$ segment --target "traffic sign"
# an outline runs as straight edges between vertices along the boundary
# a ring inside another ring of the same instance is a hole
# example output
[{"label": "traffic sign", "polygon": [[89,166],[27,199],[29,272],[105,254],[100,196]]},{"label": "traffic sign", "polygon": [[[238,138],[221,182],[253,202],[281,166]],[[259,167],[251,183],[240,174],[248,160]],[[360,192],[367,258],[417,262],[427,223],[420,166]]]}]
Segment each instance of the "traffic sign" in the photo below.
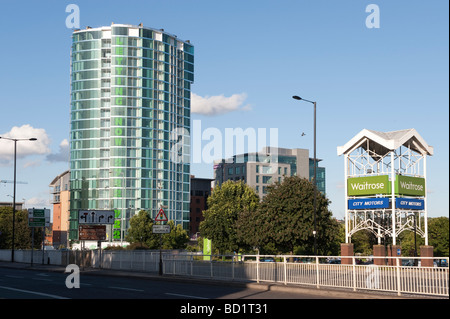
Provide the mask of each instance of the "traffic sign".
[{"label": "traffic sign", "polygon": [[79,225],[79,240],[94,240],[99,241],[106,240],[106,225]]},{"label": "traffic sign", "polygon": [[170,225],[153,225],[152,228],[152,232],[156,234],[163,234],[170,233]]},{"label": "traffic sign", "polygon": [[102,225],[107,224],[114,224],[115,214],[113,210],[80,210],[79,213],[79,224],[98,224]]},{"label": "traffic sign", "polygon": [[164,214],[164,210],[161,208],[158,213],[156,217],[155,216],[155,221],[168,221],[168,219],[165,213]]},{"label": "traffic sign", "polygon": [[50,210],[48,209],[38,209],[30,208],[32,209],[28,209],[28,226],[31,227],[49,227],[50,225]]}]

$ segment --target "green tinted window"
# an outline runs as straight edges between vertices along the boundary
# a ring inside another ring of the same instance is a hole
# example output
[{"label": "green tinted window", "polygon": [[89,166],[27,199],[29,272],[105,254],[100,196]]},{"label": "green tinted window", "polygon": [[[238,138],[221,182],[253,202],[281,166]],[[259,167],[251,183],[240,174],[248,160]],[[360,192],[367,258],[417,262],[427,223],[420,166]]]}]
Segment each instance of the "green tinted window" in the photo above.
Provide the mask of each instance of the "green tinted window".
[{"label": "green tinted window", "polygon": [[128,28],[124,27],[112,27],[112,35],[128,35]]},{"label": "green tinted window", "polygon": [[86,50],[97,49],[101,47],[101,41],[97,40],[95,41],[78,42],[73,44],[73,51],[79,51]]},{"label": "green tinted window", "polygon": [[146,38],[152,39],[153,37],[153,32],[150,30],[144,29],[140,29],[140,36]]}]

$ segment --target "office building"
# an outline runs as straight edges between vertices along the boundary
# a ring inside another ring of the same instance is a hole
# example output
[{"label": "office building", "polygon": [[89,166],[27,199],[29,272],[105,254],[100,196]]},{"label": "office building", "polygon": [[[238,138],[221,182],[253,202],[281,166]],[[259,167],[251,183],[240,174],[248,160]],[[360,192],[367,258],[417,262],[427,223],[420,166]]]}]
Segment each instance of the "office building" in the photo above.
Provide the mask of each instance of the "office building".
[{"label": "office building", "polygon": [[[0,207],[11,207],[12,209],[13,205],[13,202],[2,201],[1,203],[0,201]],[[24,209],[23,208],[24,202],[17,202],[15,203],[16,211]]]},{"label": "office building", "polygon": [[195,176],[191,176],[191,192],[190,215],[190,224],[189,233],[191,238],[196,238],[199,231],[200,222],[204,220],[203,215],[203,211],[208,210],[207,201],[208,198],[211,194],[211,184],[214,179],[202,178],[196,178]]},{"label": "office building", "polygon": [[[216,185],[220,185],[224,182],[230,180],[237,181],[242,180],[248,185],[254,188],[262,199],[267,193],[267,186],[275,182],[281,182],[285,176],[297,176],[311,180],[313,179],[314,159],[309,157],[309,150],[305,149],[292,149],[268,147],[264,147],[260,152],[240,154],[228,159],[224,159],[214,162],[214,175]],[[317,166],[321,160],[317,159],[316,164],[317,186],[319,191],[325,194],[325,168]]]},{"label": "office building", "polygon": [[190,99],[193,80],[194,60],[193,47],[189,41],[183,41],[165,31],[134,25],[113,24],[109,26],[74,31],[71,58],[71,80],[72,98],[71,102],[70,177],[71,200],[70,205],[70,239],[77,239],[78,209],[114,209],[116,213],[115,223],[108,235],[108,240],[122,241],[129,226],[129,219],[141,209],[149,211],[154,219],[162,207],[168,218],[188,230],[190,193],[189,187],[190,177],[189,154],[180,160],[172,160],[179,150],[181,133],[187,136],[190,129]]},{"label": "office building", "polygon": [[51,190],[53,210],[52,236],[52,244],[54,248],[68,248],[69,214],[70,216],[70,191],[69,187],[70,175],[70,171],[68,170],[55,177],[50,184]]}]

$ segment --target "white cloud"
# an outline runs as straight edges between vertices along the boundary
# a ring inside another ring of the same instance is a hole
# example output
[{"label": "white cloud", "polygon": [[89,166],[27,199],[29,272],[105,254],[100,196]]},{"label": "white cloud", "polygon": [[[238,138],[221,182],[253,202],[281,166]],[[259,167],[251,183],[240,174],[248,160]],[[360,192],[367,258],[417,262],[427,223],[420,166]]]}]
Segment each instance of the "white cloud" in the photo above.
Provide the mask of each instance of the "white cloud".
[{"label": "white cloud", "polygon": [[59,161],[64,162],[68,162],[69,160],[70,149],[69,148],[69,143],[67,139],[65,139],[60,143],[59,147],[59,151],[58,153],[54,153],[47,155],[47,160],[51,162],[57,162]]},{"label": "white cloud", "polygon": [[191,95],[191,112],[194,113],[206,115],[217,115],[239,110],[249,110],[251,109],[250,105],[243,106],[244,102],[247,97],[247,93],[234,94],[229,97],[225,97],[224,95],[214,96],[210,96],[202,97],[193,93]]},{"label": "white cloud", "polygon": [[24,168],[31,167],[37,167],[41,165],[41,161],[32,161],[30,162],[26,162],[23,166]]},{"label": "white cloud", "polygon": [[48,198],[38,197],[33,197],[29,199],[26,199],[24,205],[24,206],[28,208],[37,207],[35,208],[40,208],[44,207],[49,208],[51,205],[50,201]]},{"label": "white cloud", "polygon": [[[7,138],[22,139],[37,138],[37,141],[21,141],[17,142],[17,157],[21,158],[32,155],[41,155],[50,153],[49,145],[50,141],[49,137],[44,129],[34,128],[28,124],[26,124],[19,127],[15,126],[8,132],[0,134],[1,137]],[[14,143],[15,142],[1,138],[0,141],[0,160],[12,160],[14,155]]]}]

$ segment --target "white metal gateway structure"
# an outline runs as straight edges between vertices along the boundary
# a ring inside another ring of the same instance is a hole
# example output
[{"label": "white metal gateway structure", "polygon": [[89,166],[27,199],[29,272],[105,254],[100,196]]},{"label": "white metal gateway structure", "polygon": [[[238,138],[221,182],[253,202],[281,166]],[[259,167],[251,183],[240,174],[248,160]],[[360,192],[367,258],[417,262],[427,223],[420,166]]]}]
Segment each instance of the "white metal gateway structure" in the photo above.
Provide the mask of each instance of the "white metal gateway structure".
[{"label": "white metal gateway structure", "polygon": [[367,129],[363,129],[346,144],[337,148],[338,156],[344,155],[345,159],[345,225],[346,243],[349,243],[353,234],[360,230],[366,229],[374,233],[378,239],[378,244],[381,244],[381,238],[391,237],[393,246],[399,234],[405,230],[415,231],[426,240],[424,245],[428,245],[426,180],[426,157],[433,155],[433,147],[427,144],[415,129],[410,129],[388,132],[379,132]]}]

